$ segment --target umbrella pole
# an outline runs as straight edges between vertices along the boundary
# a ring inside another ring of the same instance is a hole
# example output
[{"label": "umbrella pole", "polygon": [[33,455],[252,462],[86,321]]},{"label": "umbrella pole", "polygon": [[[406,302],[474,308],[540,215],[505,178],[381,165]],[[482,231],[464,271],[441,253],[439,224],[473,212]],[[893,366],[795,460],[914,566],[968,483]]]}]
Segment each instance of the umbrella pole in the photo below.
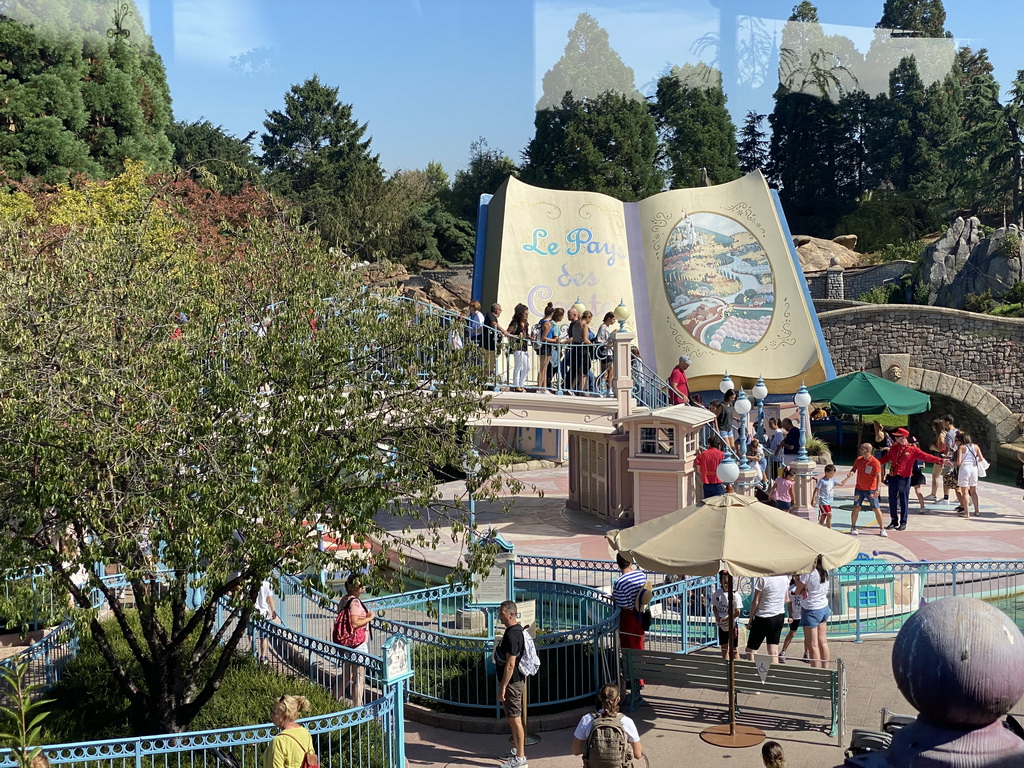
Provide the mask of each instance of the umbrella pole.
[{"label": "umbrella pole", "polygon": [[722,747],[745,748],[755,746],[766,739],[763,731],[753,726],[736,725],[735,656],[738,652],[738,642],[734,654],[733,647],[735,629],[733,576],[728,573],[726,581],[728,593],[728,631],[727,648],[728,670],[728,695],[729,721],[728,725],[713,726],[702,731],[700,736],[705,742]]}]

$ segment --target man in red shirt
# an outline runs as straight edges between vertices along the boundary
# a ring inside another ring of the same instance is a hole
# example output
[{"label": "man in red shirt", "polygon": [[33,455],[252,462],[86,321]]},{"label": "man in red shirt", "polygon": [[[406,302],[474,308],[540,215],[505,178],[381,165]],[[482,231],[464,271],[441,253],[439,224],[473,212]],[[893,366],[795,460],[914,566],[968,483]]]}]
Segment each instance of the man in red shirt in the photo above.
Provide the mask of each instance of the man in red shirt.
[{"label": "man in red shirt", "polygon": [[725,488],[719,479],[717,473],[717,469],[720,463],[724,458],[721,441],[715,436],[711,436],[708,442],[708,447],[699,454],[694,461],[695,466],[701,478],[703,487],[703,499],[725,494]]},{"label": "man in red shirt", "polygon": [[909,432],[902,427],[891,432],[895,442],[892,447],[883,453],[879,460],[881,464],[891,464],[889,487],[889,506],[891,521],[887,528],[902,531],[906,530],[909,505],[909,484],[915,460],[933,463],[943,462],[942,458],[927,453],[908,442]]},{"label": "man in red shirt", "polygon": [[668,380],[669,388],[669,400],[671,405],[688,404],[690,397],[687,377],[685,372],[691,363],[690,356],[683,355],[679,357],[678,365],[673,368]]},{"label": "man in red shirt", "polygon": [[879,527],[879,535],[885,537],[887,533],[882,521],[882,516],[879,499],[879,487],[881,472],[881,464],[872,454],[873,447],[869,442],[859,445],[858,457],[854,462],[852,469],[839,485],[843,486],[850,477],[856,474],[854,502],[851,514],[851,535],[859,535],[856,526],[859,512],[863,503],[868,502],[874,512],[876,521]]}]

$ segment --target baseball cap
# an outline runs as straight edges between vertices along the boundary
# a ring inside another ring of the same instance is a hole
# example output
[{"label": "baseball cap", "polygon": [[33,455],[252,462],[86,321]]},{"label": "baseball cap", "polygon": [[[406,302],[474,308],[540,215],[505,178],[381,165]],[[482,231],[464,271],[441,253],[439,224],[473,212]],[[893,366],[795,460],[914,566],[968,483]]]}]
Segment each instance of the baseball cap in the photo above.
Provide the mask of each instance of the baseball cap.
[{"label": "baseball cap", "polygon": [[683,355],[679,357],[679,363],[683,363],[689,365],[691,364],[691,359],[688,355]]}]

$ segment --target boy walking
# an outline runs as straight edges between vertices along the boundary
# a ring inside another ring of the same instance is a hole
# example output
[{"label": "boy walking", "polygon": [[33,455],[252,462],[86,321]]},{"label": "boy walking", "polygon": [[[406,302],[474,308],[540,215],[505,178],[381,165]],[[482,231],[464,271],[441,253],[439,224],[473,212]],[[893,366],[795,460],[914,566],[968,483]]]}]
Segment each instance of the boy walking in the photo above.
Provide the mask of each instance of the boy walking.
[{"label": "boy walking", "polygon": [[879,535],[883,537],[887,536],[886,530],[883,524],[879,498],[879,483],[881,471],[881,463],[873,455],[873,446],[869,443],[864,443],[859,446],[858,457],[855,461],[851,470],[839,485],[843,486],[851,476],[856,475],[854,502],[851,515],[851,535],[858,535],[857,522],[860,509],[865,502],[869,504],[875,516],[876,521],[879,527]]},{"label": "boy walking", "polygon": [[824,476],[817,483],[813,493],[811,502],[812,506],[817,505],[819,512],[819,524],[832,529],[832,507],[834,495],[836,467],[829,463],[824,470]]}]

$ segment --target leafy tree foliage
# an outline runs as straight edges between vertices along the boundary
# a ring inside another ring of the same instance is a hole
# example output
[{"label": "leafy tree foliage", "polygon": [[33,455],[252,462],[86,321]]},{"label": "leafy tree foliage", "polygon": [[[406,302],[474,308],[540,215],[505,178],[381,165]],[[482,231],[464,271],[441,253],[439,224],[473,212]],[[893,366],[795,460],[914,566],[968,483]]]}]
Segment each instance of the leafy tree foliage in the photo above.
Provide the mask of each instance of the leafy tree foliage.
[{"label": "leafy tree foliage", "polygon": [[[700,186],[704,172],[713,183],[724,183],[739,177],[739,166],[736,154],[736,129],[726,108],[726,97],[720,85],[720,76],[711,78],[691,77],[693,68],[673,68],[671,73],[658,79],[655,101],[651,106],[667,161],[670,185],[674,187],[689,187]],[[719,82],[717,86],[703,85],[701,82]]]},{"label": "leafy tree foliage", "polygon": [[376,245],[372,239],[386,230],[393,213],[379,208],[385,178],[377,156],[370,151],[371,138],[365,138],[367,126],[354,120],[352,106],[338,101],[339,89],[323,84],[315,74],[311,79],[293,87],[285,95],[284,109],[271,111],[264,122],[265,132],[261,135],[262,161],[268,171],[270,185],[301,207],[303,221],[315,223],[322,236],[333,245],[340,245],[353,254],[371,255]]},{"label": "leafy tree foliage", "polygon": [[1010,192],[1010,218],[1017,223],[1019,227],[1024,227],[1024,70],[1018,70],[1010,91],[1010,100],[1005,107],[1007,134],[1006,148],[994,161],[995,167],[1003,170],[1003,192]]},{"label": "leafy tree foliage", "polygon": [[222,126],[216,126],[207,120],[190,122],[173,122],[166,132],[174,148],[173,159],[174,164],[187,171],[192,178],[230,194],[238,193],[244,184],[252,184],[258,180],[258,167],[249,143],[255,134],[251,133],[242,140],[227,133]]},{"label": "leafy tree foliage", "polygon": [[52,183],[66,181],[71,175],[108,176],[121,172],[127,159],[141,160],[156,170],[168,164],[172,151],[165,132],[171,120],[170,96],[162,63],[140,23],[134,1],[121,4],[127,11],[98,0],[53,0],[44,4],[19,0],[9,0],[0,7],[0,41],[5,62],[0,78],[0,90],[5,94],[0,107],[0,120],[6,130],[0,131],[0,166],[16,179],[32,174]]},{"label": "leafy tree foliage", "polygon": [[492,193],[510,176],[519,176],[519,169],[515,162],[500,149],[491,149],[485,137],[480,137],[470,145],[469,161],[467,167],[456,172],[451,188],[444,197],[445,206],[448,211],[458,218],[475,226],[480,195]]},{"label": "leafy tree foliage", "polygon": [[875,27],[897,31],[904,36],[941,38],[952,36],[944,28],[946,16],[942,0],[884,0],[882,17]]},{"label": "leafy tree foliage", "polygon": [[[4,296],[0,328],[0,496],[5,512],[0,569],[45,563],[72,596],[120,692],[128,698],[138,734],[185,729],[213,695],[243,634],[261,584],[277,565],[292,570],[383,565],[393,535],[376,522],[378,514],[418,520],[420,546],[438,542],[437,523],[450,515],[457,536],[465,533],[463,513],[440,504],[435,489],[435,468],[462,464],[466,451],[465,424],[483,408],[479,372],[466,351],[451,350],[441,323],[365,290],[353,265],[329,253],[316,237],[285,227],[281,218],[251,219],[238,234],[238,257],[218,259],[199,251],[189,210],[133,164],[110,183],[88,183],[24,205],[26,195],[0,209],[0,291]],[[384,551],[340,561],[318,550],[318,525],[343,540],[380,539]],[[92,578],[80,587],[70,577],[98,563],[118,564],[132,586],[129,596]],[[88,610],[92,589],[103,592],[130,653],[125,661],[96,614]],[[488,495],[494,468],[485,460],[476,493]],[[197,603],[187,601],[187,580],[205,590]],[[217,605],[227,599],[227,623],[216,625]],[[138,606],[138,625],[128,614]]]},{"label": "leafy tree foliage", "polygon": [[618,94],[634,99],[642,98],[635,87],[634,71],[624,63],[618,53],[611,48],[607,31],[602,28],[594,17],[587,13],[581,13],[572,29],[568,33],[568,40],[562,57],[544,76],[542,82],[543,94],[537,104],[537,110],[558,108],[567,92],[577,101],[593,99],[604,94]]},{"label": "leafy tree foliage", "polygon": [[559,107],[539,111],[535,119],[535,134],[524,152],[525,161],[520,178],[529,183],[559,189],[601,192],[626,201],[635,201],[662,190],[663,176],[657,165],[658,144],[655,123],[645,104],[614,93],[607,93],[590,100],[578,101],[567,94]]},{"label": "leafy tree foliage", "polygon": [[761,127],[766,115],[757,114],[755,110],[748,110],[739,133],[739,139],[737,149],[737,159],[741,172],[745,174],[756,170],[764,173],[768,170],[769,158],[769,143],[768,135]]}]

